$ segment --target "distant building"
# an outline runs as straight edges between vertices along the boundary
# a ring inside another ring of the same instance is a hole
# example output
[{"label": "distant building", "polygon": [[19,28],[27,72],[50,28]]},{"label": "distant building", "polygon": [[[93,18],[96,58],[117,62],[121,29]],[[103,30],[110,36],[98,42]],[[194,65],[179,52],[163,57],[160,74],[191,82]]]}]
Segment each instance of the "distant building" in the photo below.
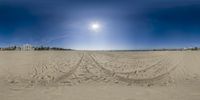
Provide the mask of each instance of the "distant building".
[{"label": "distant building", "polygon": [[[26,45],[21,46],[20,50],[21,48],[21,51],[33,51],[34,50],[33,46],[29,44],[24,44]],[[19,49],[19,48],[18,47],[18,49]]]},{"label": "distant building", "polygon": [[19,51],[21,50],[21,47],[15,47],[17,48],[14,50]]}]

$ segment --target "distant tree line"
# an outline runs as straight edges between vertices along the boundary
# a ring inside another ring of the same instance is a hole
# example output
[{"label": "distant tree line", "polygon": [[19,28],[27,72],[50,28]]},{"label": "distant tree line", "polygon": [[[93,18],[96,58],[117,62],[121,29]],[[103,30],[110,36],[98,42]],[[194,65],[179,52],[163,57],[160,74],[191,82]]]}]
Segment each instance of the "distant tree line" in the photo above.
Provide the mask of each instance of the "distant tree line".
[{"label": "distant tree line", "polygon": [[7,47],[1,48],[0,46],[0,50],[16,50],[17,46],[12,46],[11,47]]},{"label": "distant tree line", "polygon": [[45,50],[71,50],[73,49],[68,49],[56,47],[47,47],[41,46],[39,47],[34,47],[33,46],[34,50],[38,51]]},{"label": "distant tree line", "polygon": [[190,49],[192,50],[200,50],[200,48],[196,47],[192,48]]},{"label": "distant tree line", "polygon": [[[43,46],[34,46],[30,48],[33,48],[31,49],[36,51],[49,50],[71,50],[73,49],[68,49],[56,47],[51,47],[45,46],[47,47]],[[19,50],[19,51],[23,50],[23,46],[10,46],[8,47],[0,47],[0,50],[5,51],[10,51]]]}]

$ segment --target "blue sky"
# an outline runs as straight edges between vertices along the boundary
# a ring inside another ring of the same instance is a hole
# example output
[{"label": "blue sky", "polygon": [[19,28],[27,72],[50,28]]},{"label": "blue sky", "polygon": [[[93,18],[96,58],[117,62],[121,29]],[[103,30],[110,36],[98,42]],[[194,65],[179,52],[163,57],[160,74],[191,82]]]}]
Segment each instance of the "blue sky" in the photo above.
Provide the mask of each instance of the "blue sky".
[{"label": "blue sky", "polygon": [[[126,49],[141,49],[164,48],[174,48],[185,47],[200,46],[200,1],[196,0],[0,0],[0,46],[19,45],[26,43],[37,45],[52,46],[76,49]],[[95,22],[99,22],[100,28],[98,32],[91,30],[91,23]]]}]

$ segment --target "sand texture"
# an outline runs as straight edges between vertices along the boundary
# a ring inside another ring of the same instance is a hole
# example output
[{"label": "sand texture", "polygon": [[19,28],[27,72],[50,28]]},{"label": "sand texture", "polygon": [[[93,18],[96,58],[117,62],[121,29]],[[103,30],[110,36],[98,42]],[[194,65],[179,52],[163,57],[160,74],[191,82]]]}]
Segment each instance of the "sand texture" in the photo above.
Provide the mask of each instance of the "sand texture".
[{"label": "sand texture", "polygon": [[86,51],[0,51],[0,100],[200,100],[200,51],[163,51],[129,52]]}]

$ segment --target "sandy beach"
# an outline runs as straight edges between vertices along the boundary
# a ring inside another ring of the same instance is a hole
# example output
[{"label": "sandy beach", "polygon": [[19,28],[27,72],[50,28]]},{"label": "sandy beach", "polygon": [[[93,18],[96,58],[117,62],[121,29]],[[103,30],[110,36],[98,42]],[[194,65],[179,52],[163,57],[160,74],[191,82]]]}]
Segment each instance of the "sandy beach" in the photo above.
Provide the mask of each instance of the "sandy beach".
[{"label": "sandy beach", "polygon": [[67,100],[137,100],[199,100],[200,98],[200,85],[199,87],[200,79],[200,51],[163,51],[129,52],[84,51],[1,51],[0,54],[0,96],[1,100]]}]

